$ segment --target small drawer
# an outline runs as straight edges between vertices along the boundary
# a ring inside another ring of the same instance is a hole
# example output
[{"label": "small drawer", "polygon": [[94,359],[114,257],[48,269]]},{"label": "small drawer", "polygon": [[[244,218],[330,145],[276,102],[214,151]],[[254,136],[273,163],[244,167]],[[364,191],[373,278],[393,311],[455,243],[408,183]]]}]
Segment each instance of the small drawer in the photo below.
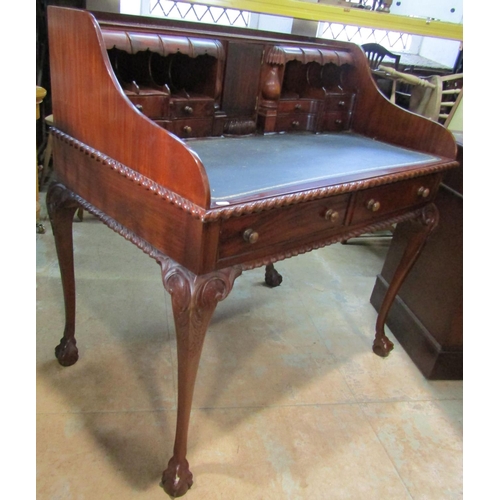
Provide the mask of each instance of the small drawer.
[{"label": "small drawer", "polygon": [[315,114],[291,113],[293,114],[286,114],[278,115],[276,121],[276,131],[314,131],[316,127],[317,115]]},{"label": "small drawer", "polygon": [[331,131],[335,132],[349,129],[350,119],[350,114],[346,112],[338,112],[334,113],[328,113],[323,116],[322,131]]},{"label": "small drawer", "polygon": [[149,118],[154,119],[168,118],[169,108],[169,97],[165,95],[143,95],[133,94],[133,95],[126,93],[132,103],[143,113]]},{"label": "small drawer", "polygon": [[312,235],[337,231],[344,223],[349,198],[349,194],[347,194],[300,204],[227,220],[222,223],[219,240],[219,259],[255,252],[267,247],[278,245],[285,249],[288,242],[296,243],[298,239]]},{"label": "small drawer", "polygon": [[336,94],[327,96],[325,100],[325,110],[328,114],[330,112],[345,111],[350,111],[352,107],[354,99],[354,94]]},{"label": "small drawer", "polygon": [[318,109],[319,105],[319,101],[310,99],[306,100],[283,100],[278,103],[278,113],[316,113]]},{"label": "small drawer", "polygon": [[175,119],[200,118],[209,117],[214,115],[214,100],[209,98],[205,99],[198,99],[194,100],[190,99],[172,99],[170,103],[170,118]]},{"label": "small drawer", "polygon": [[181,138],[204,137],[211,136],[213,127],[213,118],[207,119],[174,120],[157,121],[158,124]]},{"label": "small drawer", "polygon": [[381,186],[357,192],[353,204],[352,217],[350,223],[354,225],[363,222],[378,218],[391,212],[394,212],[414,206],[416,207],[433,199],[439,186],[440,177],[432,175]]}]

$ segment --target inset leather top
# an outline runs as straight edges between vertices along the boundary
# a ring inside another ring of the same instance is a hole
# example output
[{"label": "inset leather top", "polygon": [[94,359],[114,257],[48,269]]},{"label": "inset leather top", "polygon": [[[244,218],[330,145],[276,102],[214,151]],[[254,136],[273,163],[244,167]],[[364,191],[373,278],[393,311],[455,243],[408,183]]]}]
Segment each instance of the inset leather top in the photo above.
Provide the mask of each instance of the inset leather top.
[{"label": "inset leather top", "polygon": [[296,133],[253,136],[238,138],[211,138],[188,141],[188,146],[198,154],[205,167],[210,182],[212,202],[216,207],[235,202],[242,199],[261,198],[267,193],[274,195],[294,192],[307,185],[313,186],[330,185],[374,177],[429,164],[441,160],[439,157],[406,149],[350,133],[313,134],[309,133]]}]

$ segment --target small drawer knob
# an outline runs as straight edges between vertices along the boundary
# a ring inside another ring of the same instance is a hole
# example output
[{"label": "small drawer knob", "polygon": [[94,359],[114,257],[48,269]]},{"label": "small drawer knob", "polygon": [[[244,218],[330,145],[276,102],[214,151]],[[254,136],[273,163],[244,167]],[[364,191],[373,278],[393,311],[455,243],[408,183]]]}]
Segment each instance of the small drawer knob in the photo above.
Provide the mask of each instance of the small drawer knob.
[{"label": "small drawer knob", "polygon": [[341,100],[340,102],[339,100],[338,106],[340,107],[344,107],[345,105],[345,101]]},{"label": "small drawer knob", "polygon": [[140,104],[136,104],[135,107],[140,111],[144,110],[143,109],[143,106]]},{"label": "small drawer knob", "polygon": [[249,228],[244,231],[243,235],[243,239],[248,243],[252,244],[256,243],[259,237],[259,234],[255,231],[253,229]]},{"label": "small drawer knob", "polygon": [[187,125],[183,127],[183,131],[187,134],[191,134],[192,130],[193,129],[189,126]]},{"label": "small drawer knob", "polygon": [[184,108],[184,112],[187,114],[191,115],[193,112],[193,108],[190,106],[185,106]]},{"label": "small drawer knob", "polygon": [[296,128],[297,127],[300,125],[300,122],[296,120],[294,121],[292,121],[292,127]]},{"label": "small drawer knob", "polygon": [[337,221],[339,218],[339,212],[332,209],[328,209],[325,214],[325,216],[324,216],[326,220],[333,223]]},{"label": "small drawer knob", "polygon": [[302,105],[300,104],[296,104],[295,106],[295,110],[299,111],[300,110],[302,109]]},{"label": "small drawer knob", "polygon": [[336,119],[335,122],[337,125],[341,125],[343,123],[341,119]]},{"label": "small drawer knob", "polygon": [[425,198],[426,198],[429,196],[430,192],[429,188],[425,188],[424,186],[421,186],[418,190],[417,194],[422,197]]},{"label": "small drawer knob", "polygon": [[367,209],[374,212],[378,211],[380,208],[380,202],[377,201],[373,199],[371,199],[367,202],[366,207]]}]

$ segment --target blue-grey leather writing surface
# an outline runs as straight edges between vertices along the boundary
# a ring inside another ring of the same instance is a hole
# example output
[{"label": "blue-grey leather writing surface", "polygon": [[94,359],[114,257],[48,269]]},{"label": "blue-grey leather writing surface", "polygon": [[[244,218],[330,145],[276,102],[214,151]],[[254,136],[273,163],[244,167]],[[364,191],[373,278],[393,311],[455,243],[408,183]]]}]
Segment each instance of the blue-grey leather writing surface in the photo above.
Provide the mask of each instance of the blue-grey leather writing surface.
[{"label": "blue-grey leather writing surface", "polygon": [[313,134],[309,133],[290,133],[232,138],[214,138],[188,141],[189,147],[197,153],[205,167],[210,182],[212,201],[219,205],[240,198],[248,198],[266,192],[296,191],[300,185],[309,185],[328,181],[329,184],[334,184],[336,179],[357,178],[369,178],[387,171],[427,164],[440,159],[431,155],[406,149],[350,133]]}]

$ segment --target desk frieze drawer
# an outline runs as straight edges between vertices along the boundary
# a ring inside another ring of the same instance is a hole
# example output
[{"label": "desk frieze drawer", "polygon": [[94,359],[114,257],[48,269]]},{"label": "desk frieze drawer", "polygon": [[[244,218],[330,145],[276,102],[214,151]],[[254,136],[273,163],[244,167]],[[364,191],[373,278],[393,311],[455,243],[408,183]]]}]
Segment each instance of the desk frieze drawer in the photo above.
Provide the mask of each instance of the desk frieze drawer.
[{"label": "desk frieze drawer", "polygon": [[230,257],[255,251],[270,246],[284,244],[314,234],[324,232],[341,227],[344,223],[349,198],[350,194],[346,194],[324,199],[272,210],[267,213],[252,214],[227,220],[222,223],[219,238],[219,259]]},{"label": "desk frieze drawer", "polygon": [[362,222],[366,222],[380,217],[386,214],[422,204],[433,199],[439,185],[440,177],[432,175],[417,178],[395,183],[385,185],[357,192],[354,197],[352,213],[350,224],[354,225]]}]

